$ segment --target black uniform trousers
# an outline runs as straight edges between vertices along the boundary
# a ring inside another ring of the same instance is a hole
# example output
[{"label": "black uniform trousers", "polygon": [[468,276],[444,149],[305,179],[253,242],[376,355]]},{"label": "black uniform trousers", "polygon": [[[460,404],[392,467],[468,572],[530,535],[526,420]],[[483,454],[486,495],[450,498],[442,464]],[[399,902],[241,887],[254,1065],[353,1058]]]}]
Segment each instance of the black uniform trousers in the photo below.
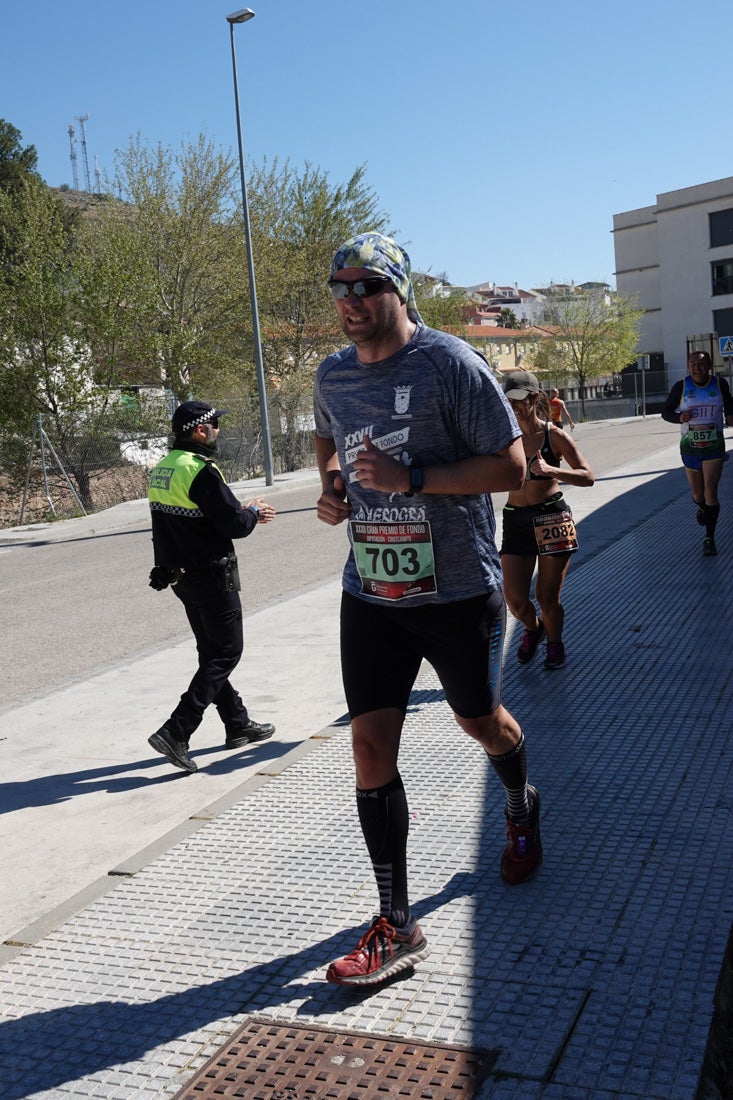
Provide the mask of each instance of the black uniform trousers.
[{"label": "black uniform trousers", "polygon": [[174,737],[187,743],[191,735],[201,722],[205,710],[211,703],[215,705],[229,735],[239,733],[248,721],[248,711],[240,696],[229,682],[229,677],[241,658],[244,638],[242,610],[239,593],[235,591],[222,591],[215,575],[205,572],[184,573],[173,587],[173,591],[182,602],[196,641],[198,656],[198,668],[186,691],[166,724]]}]

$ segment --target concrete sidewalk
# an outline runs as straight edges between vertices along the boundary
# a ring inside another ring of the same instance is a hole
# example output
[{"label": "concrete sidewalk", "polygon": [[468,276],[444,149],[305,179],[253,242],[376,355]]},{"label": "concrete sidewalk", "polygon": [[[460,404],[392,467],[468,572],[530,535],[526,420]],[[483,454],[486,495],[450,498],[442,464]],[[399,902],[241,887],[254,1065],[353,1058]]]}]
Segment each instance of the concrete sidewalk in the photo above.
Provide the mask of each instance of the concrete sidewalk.
[{"label": "concrete sidewalk", "polygon": [[[150,510],[146,497],[123,502],[102,511],[79,517],[21,525],[0,530],[0,546],[28,542],[54,542],[106,534],[121,530],[138,523],[150,524]],[[320,479],[316,469],[305,469],[274,475],[272,485],[267,487],[264,477],[228,483],[231,489],[240,499],[274,495],[305,486],[320,486]]]},{"label": "concrete sidewalk", "polygon": [[[277,731],[274,740],[233,753],[224,749],[221,724],[214,712],[206,714],[192,751],[202,770],[190,777],[173,769],[146,745],[147,736],[171,709],[171,683],[184,686],[197,662],[193,637],[121,661],[88,679],[76,681],[0,712],[0,798],[4,880],[12,887],[0,892],[0,960],[8,954],[1,943],[35,937],[106,890],[120,867],[135,869],[238,798],[239,787],[260,771],[281,768],[285,753],[346,711],[338,658],[338,577],[320,587],[246,617],[246,657],[232,679],[245,694],[254,716],[273,721]],[[149,523],[149,505],[145,500],[128,502],[87,517],[0,531],[0,544],[55,542],[108,535]],[[280,504],[289,489],[321,484],[315,470],[280,475],[266,493]],[[265,494],[264,480],[235,483],[234,490],[244,499]],[[100,736],[100,731],[114,731],[114,736]]]},{"label": "concrete sidewalk", "polygon": [[[542,790],[545,863],[535,881],[507,888],[497,874],[504,829],[500,788],[476,747],[457,730],[432,671],[426,666],[414,694],[403,741],[402,769],[411,809],[410,863],[413,904],[432,951],[416,971],[370,993],[352,994],[322,981],[329,960],[351,949],[375,905],[375,891],[354,809],[350,744],[338,682],[324,702],[323,723],[280,759],[258,754],[253,775],[236,794],[150,851],[129,855],[102,889],[12,936],[0,975],[0,1093],[3,1098],[81,1096],[108,1098],[172,1098],[247,1019],[264,1020],[493,1052],[496,1062],[477,1096],[499,1100],[694,1100],[713,1011],[713,996],[733,917],[731,687],[728,633],[731,597],[726,583],[733,543],[733,488],[725,471],[717,558],[705,559],[675,445],[600,479],[592,492],[569,489],[582,545],[565,587],[569,666],[556,674],[514,662],[517,632],[508,635],[504,698],[528,734],[531,779]],[[287,604],[266,631],[290,632],[306,678],[327,685],[336,669],[338,583]],[[279,636],[277,654],[262,652],[279,672],[271,690],[297,698],[294,661],[283,662]],[[170,787],[206,776],[199,773],[158,785],[144,812],[164,801]],[[114,696],[116,681],[112,671],[102,681],[72,689]],[[125,829],[100,808],[99,843]],[[371,1100],[385,1091],[377,1084],[360,1094]],[[276,1090],[223,1094],[276,1097]],[[67,704],[85,721],[78,696]],[[71,775],[68,803],[80,800]],[[328,668],[313,662],[324,646]]]}]

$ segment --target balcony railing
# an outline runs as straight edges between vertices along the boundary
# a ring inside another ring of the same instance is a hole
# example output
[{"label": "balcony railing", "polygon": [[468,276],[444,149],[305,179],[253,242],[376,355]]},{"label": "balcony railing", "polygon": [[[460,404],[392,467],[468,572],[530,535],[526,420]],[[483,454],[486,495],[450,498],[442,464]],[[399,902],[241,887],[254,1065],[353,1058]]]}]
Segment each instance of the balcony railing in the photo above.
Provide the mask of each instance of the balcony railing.
[{"label": "balcony railing", "polygon": [[712,292],[713,296],[728,294],[733,294],[733,274],[722,276],[713,276],[712,283]]}]

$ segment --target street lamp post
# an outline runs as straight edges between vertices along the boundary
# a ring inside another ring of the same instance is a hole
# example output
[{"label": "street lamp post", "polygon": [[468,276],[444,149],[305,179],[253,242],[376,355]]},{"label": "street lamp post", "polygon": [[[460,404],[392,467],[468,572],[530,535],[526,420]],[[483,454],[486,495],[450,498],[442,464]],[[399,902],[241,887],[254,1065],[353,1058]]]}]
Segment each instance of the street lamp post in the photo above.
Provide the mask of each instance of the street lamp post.
[{"label": "street lamp post", "polygon": [[254,266],[246,183],[239,98],[234,35],[234,25],[250,20],[256,13],[250,9],[245,8],[226,16],[230,29],[233,76],[243,214],[246,243],[255,356],[261,425],[263,438],[265,481],[268,486],[273,484],[273,465],[267,396],[261,342]]}]

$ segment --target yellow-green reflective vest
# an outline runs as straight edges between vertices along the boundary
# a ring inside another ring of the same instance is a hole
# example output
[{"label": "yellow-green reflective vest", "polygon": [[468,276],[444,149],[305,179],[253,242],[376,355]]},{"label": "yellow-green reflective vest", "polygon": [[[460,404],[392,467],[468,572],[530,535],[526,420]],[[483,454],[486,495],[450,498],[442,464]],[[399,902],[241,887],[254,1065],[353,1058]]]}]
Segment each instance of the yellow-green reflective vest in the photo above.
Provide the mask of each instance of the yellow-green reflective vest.
[{"label": "yellow-green reflective vest", "polygon": [[221,474],[219,467],[214,463],[200,455],[190,451],[174,449],[165,456],[152,470],[149,481],[148,497],[151,509],[194,518],[204,515],[191,499],[189,493],[192,482],[205,465],[212,465]]}]

